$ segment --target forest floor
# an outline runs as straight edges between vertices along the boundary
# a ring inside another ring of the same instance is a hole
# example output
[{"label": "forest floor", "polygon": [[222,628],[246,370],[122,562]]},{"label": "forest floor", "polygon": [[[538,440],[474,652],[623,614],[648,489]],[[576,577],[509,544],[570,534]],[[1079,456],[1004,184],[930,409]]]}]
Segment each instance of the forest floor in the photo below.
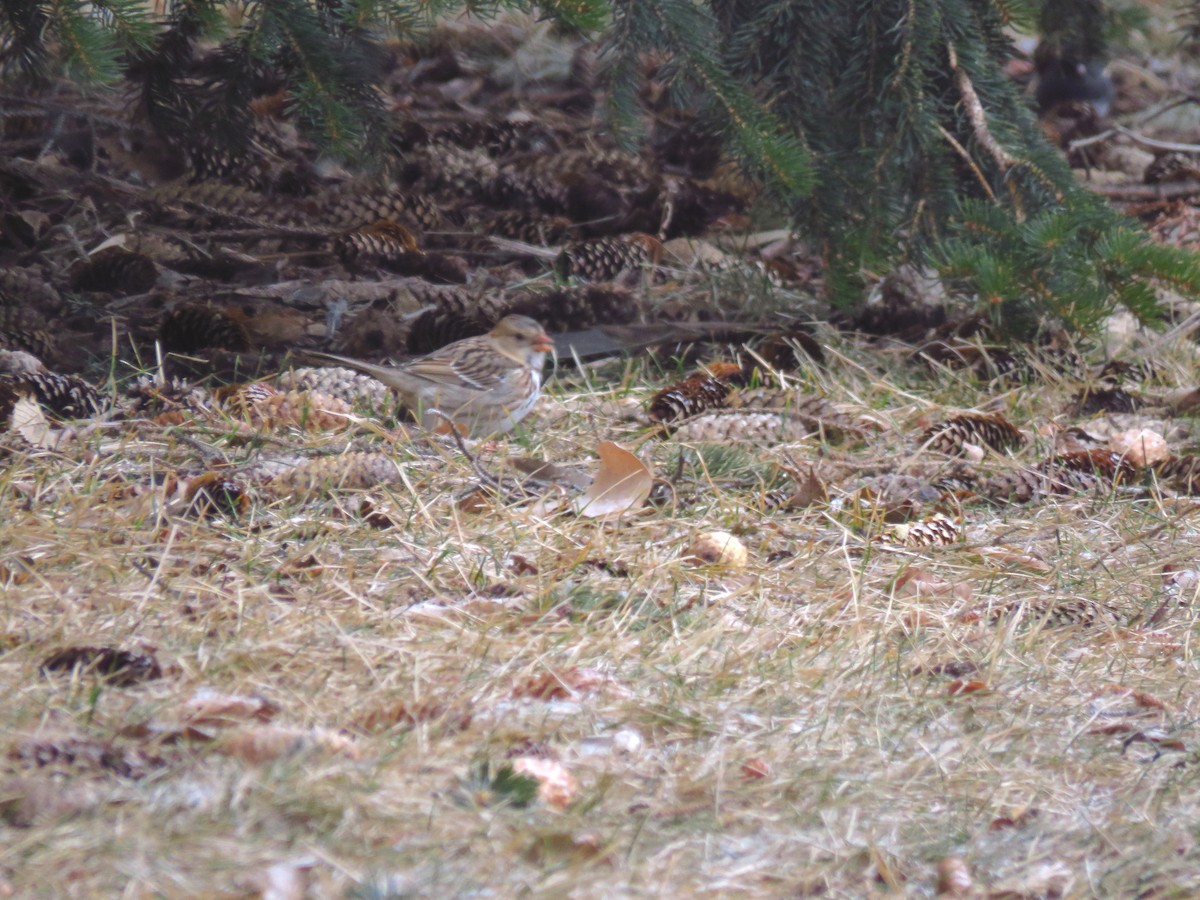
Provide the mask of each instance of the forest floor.
[{"label": "forest floor", "polygon": [[[10,429],[0,437],[0,692],[0,896],[781,896],[1180,897],[1200,894],[1200,681],[1196,679],[1200,530],[1196,306],[1173,297],[1174,326],[1144,330],[1116,315],[1095,343],[998,347],[977,318],[947,310],[923,279],[897,272],[859,320],[828,315],[812,258],[769,229],[777,225],[726,171],[665,177],[668,140],[647,169],[578,132],[582,49],[571,46],[559,74],[515,92],[495,73],[538,43],[563,51],[538,25],[449,29],[422,55],[400,47],[394,102],[421,122],[403,192],[386,195],[313,174],[300,143],[275,133],[270,184],[221,161],[222,185],[169,182],[168,149],[72,94],[28,104],[30,124],[8,121],[0,179],[5,346],[42,356],[50,369],[0,378]],[[362,358],[427,349],[514,310],[535,313],[583,355],[607,341],[652,352],[558,363],[536,408],[513,434],[464,446],[380,415],[385,399],[362,380],[309,370],[277,380],[291,348],[326,346]],[[599,204],[628,232],[656,232],[668,245],[603,286],[563,287],[538,258],[496,257],[477,235],[605,240],[583,213]],[[1138,197],[1161,239],[1187,244],[1197,219],[1186,200]],[[487,179],[478,207],[438,214],[436,201]],[[578,151],[596,181],[530,161]],[[1169,103],[1174,88],[1142,69],[1150,102]],[[1189,142],[1185,124],[1162,117],[1152,137]],[[690,226],[669,216],[665,196],[689,197]],[[737,317],[737,340],[693,341]],[[517,228],[503,204],[535,193]],[[370,230],[376,219],[403,220],[404,232]],[[248,386],[232,374],[271,376]]]}]

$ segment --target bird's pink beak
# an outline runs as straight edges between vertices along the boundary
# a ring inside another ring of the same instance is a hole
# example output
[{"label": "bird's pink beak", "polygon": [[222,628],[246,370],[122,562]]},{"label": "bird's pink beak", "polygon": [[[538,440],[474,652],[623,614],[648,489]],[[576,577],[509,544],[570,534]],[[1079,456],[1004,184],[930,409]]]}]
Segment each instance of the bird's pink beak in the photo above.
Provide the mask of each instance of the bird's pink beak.
[{"label": "bird's pink beak", "polygon": [[555,345],[553,339],[543,332],[542,334],[535,338],[531,346],[537,352],[549,352],[553,350]]}]

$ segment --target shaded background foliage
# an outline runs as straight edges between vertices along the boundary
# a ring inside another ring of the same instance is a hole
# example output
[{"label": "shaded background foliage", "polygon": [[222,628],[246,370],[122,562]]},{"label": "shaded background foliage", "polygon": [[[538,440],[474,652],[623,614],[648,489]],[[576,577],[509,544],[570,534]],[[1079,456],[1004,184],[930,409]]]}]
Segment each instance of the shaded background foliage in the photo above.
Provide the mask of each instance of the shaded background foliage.
[{"label": "shaded background foliage", "polygon": [[[377,166],[388,164],[391,121],[376,89],[387,64],[379,43],[387,34],[412,33],[441,13],[464,10],[487,16],[506,8],[539,11],[564,28],[604,34],[613,122],[631,136],[638,130],[642,65],[653,54],[677,104],[698,110],[822,255],[831,299],[844,307],[863,302],[865,285],[904,262],[934,266],[1011,330],[1025,333],[1048,319],[1087,329],[1120,304],[1147,321],[1156,315],[1153,282],[1162,278],[1192,293],[1200,286],[1200,269],[1187,253],[1153,247],[1106,205],[1079,187],[1061,155],[1048,145],[1031,111],[1003,66],[1012,54],[1011,29],[1042,29],[1043,59],[1065,67],[1099,62],[1114,22],[1098,0],[1037,3],[1005,0],[709,0],[564,0],[542,4],[419,2],[396,0],[253,0],[244,3],[174,0],[159,17],[137,0],[106,0],[96,4],[7,0],[0,7],[0,74],[37,85],[58,71],[103,84],[126,79],[137,88],[142,113],[167,139],[202,135],[233,156],[252,138],[250,100],[274,90],[286,93],[288,114],[332,154]],[[220,42],[216,53],[198,53],[201,40]],[[1200,18],[1193,8],[1192,39]]]}]

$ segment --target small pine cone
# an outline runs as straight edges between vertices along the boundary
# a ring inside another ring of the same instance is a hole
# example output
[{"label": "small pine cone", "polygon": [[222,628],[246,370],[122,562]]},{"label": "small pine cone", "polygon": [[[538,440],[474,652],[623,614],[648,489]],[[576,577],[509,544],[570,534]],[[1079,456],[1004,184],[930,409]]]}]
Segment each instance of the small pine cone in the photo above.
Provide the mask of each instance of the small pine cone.
[{"label": "small pine cone", "polygon": [[506,157],[516,153],[549,153],[558,150],[559,144],[552,130],[535,119],[517,121],[502,119],[491,119],[480,121],[460,121],[434,130],[433,139],[468,149],[482,148],[492,157]]},{"label": "small pine cone", "polygon": [[727,403],[730,408],[748,411],[755,410],[776,410],[791,415],[797,415],[817,425],[823,439],[833,443],[862,440],[882,429],[879,423],[862,412],[843,405],[836,404],[826,398],[791,389],[765,388],[757,388],[746,390],[740,390],[730,396]]},{"label": "small pine cone", "polygon": [[1140,400],[1122,388],[1107,383],[1098,386],[1085,388],[1077,393],[1070,403],[1070,413],[1075,416],[1090,416],[1100,413],[1128,413],[1137,411],[1143,404]]},{"label": "small pine cone", "polygon": [[229,409],[239,412],[242,418],[254,425],[268,429],[299,428],[310,431],[338,431],[347,428],[352,410],[346,401],[319,393],[306,391],[264,392],[265,384],[246,385],[245,390],[227,405]]},{"label": "small pine cone", "polygon": [[1099,382],[1115,386],[1128,382],[1141,383],[1158,381],[1163,375],[1153,361],[1147,359],[1131,362],[1113,359],[1105,363],[1096,376]]},{"label": "small pine cone", "polygon": [[233,351],[247,351],[251,343],[248,332],[237,311],[208,306],[188,304],[176,308],[165,315],[160,331],[160,339],[165,352],[187,354],[208,348],[216,348]]},{"label": "small pine cone", "polygon": [[278,387],[286,391],[309,392],[339,399],[356,408],[362,408],[374,414],[390,414],[398,406],[396,395],[385,385],[374,378],[349,369],[333,366],[316,368],[297,368],[281,374]]},{"label": "small pine cone", "polygon": [[545,156],[537,156],[530,159],[524,158],[512,161],[501,167],[482,193],[481,200],[497,207],[514,207],[527,210],[536,210],[546,214],[555,215],[566,213],[569,205],[569,190],[554,166],[554,158]]},{"label": "small pine cone", "polygon": [[947,494],[974,493],[980,488],[980,474],[968,464],[956,462],[947,469],[941,472],[930,482],[934,487]]},{"label": "small pine cone", "polygon": [[784,333],[769,336],[757,348],[758,356],[776,371],[787,372],[796,371],[812,361],[822,365],[826,363],[825,353],[820,343],[814,335],[802,327],[797,327]]},{"label": "small pine cone", "polygon": [[556,270],[562,278],[573,277],[593,282],[619,280],[631,273],[640,273],[649,268],[656,266],[661,256],[662,244],[653,236],[641,232],[621,237],[606,237],[568,243],[564,248],[555,262]]},{"label": "small pine cone", "polygon": [[478,224],[478,228],[480,232],[543,246],[557,244],[566,239],[570,233],[572,223],[570,219],[556,215],[552,216],[518,209],[499,212]]},{"label": "small pine cone", "polygon": [[230,221],[256,225],[279,220],[280,216],[264,195],[248,189],[215,181],[206,181],[190,185],[176,182],[160,186],[143,194],[146,200],[167,221],[187,224],[193,222]]},{"label": "small pine cone", "polygon": [[222,386],[212,391],[212,400],[234,416],[246,417],[252,414],[256,406],[280,392],[274,387],[264,382],[249,382]]},{"label": "small pine cone", "polygon": [[962,533],[962,526],[943,514],[938,513],[920,522],[889,525],[887,529],[877,540],[885,544],[907,547],[947,546],[960,540]]},{"label": "small pine cone", "polygon": [[1042,467],[1046,475],[1057,491],[1089,490],[1096,486],[1102,485],[1109,487],[1134,481],[1137,477],[1137,468],[1123,455],[1104,449],[1094,449],[1061,453]]},{"label": "small pine cone", "polygon": [[9,351],[26,352],[44,360],[54,360],[58,358],[58,350],[57,343],[51,334],[35,325],[37,317],[14,314],[24,313],[23,310],[0,308],[0,349]]},{"label": "small pine cone", "polygon": [[905,521],[919,514],[944,496],[942,491],[917,477],[898,473],[886,473],[864,478],[843,505],[853,515],[895,523]]},{"label": "small pine cone", "polygon": [[233,182],[260,188],[269,183],[266,161],[258,154],[235,151],[206,140],[202,139],[189,141],[185,146],[190,180],[196,183],[210,181]]},{"label": "small pine cone", "polygon": [[982,486],[982,494],[995,503],[1024,504],[1045,496],[1049,489],[1046,478],[1041,472],[1022,469],[989,478]]},{"label": "small pine cone", "polygon": [[743,371],[741,366],[735,363],[717,362],[658,392],[651,399],[648,412],[649,419],[654,422],[668,423],[695,416],[707,410],[723,408],[735,384],[742,379]]},{"label": "small pine cone", "polygon": [[0,383],[7,408],[3,412],[6,418],[11,412],[11,403],[7,402],[9,398],[22,395],[31,396],[52,415],[65,419],[82,419],[91,418],[103,413],[107,405],[96,388],[81,377],[50,372],[26,375],[0,376]]},{"label": "small pine cone", "polygon": [[181,515],[194,518],[215,519],[221,516],[236,519],[247,513],[250,506],[250,499],[241,485],[229,478],[228,473],[214,472],[207,472],[189,479],[184,486],[181,501]]},{"label": "small pine cone", "polygon": [[358,184],[348,184],[323,192],[305,204],[312,220],[327,224],[331,229],[352,230],[380,220],[390,220],[422,231],[440,228],[444,220],[436,202],[431,196],[406,191],[395,185],[379,188]]},{"label": "small pine cone", "polygon": [[147,292],[155,285],[158,275],[157,268],[150,258],[140,253],[131,252],[121,247],[111,246],[93,255],[81,265],[74,268],[71,274],[71,286],[78,291],[102,291],[123,296]]},{"label": "small pine cone", "polygon": [[334,238],[332,242],[332,250],[342,263],[349,268],[364,265],[388,265],[410,257],[424,255],[410,229],[392,220],[381,220]]},{"label": "small pine cone", "polygon": [[1143,179],[1145,184],[1161,184],[1200,180],[1200,161],[1187,154],[1176,152],[1168,152],[1156,157],[1144,170]]},{"label": "small pine cone", "polygon": [[1200,456],[1192,455],[1172,456],[1153,468],[1157,481],[1172,489],[1188,495],[1193,495],[1200,491]]},{"label": "small pine cone", "polygon": [[966,370],[977,377],[990,379],[1014,376],[1022,369],[1023,361],[1009,349],[1002,346],[990,346],[957,339],[934,341],[921,347],[914,353],[915,357],[932,364],[943,365],[954,370]]},{"label": "small pine cone", "polygon": [[1069,627],[1073,626],[1086,628],[1101,625],[1120,624],[1121,616],[1112,606],[1085,597],[1049,597],[1032,600],[1013,601],[991,611],[989,618],[992,622],[1017,615],[1031,623],[1042,623],[1050,627]]},{"label": "small pine cone", "polygon": [[315,392],[301,391],[290,391],[277,394],[261,403],[258,408],[271,428],[297,427],[312,431],[338,431],[347,427],[352,410],[346,401]]},{"label": "small pine cone", "polygon": [[478,149],[467,150],[447,143],[433,142],[412,157],[411,174],[419,178],[425,189],[432,192],[442,191],[459,196],[485,196],[498,174],[499,169],[496,163],[485,151]]},{"label": "small pine cone", "polygon": [[395,273],[421,279],[439,285],[462,285],[467,283],[470,267],[464,258],[450,253],[436,252],[425,252],[397,256],[382,262],[385,268]]},{"label": "small pine cone", "polygon": [[1021,447],[1026,439],[1016,426],[999,414],[969,414],[955,416],[926,430],[922,437],[923,444],[931,450],[949,455],[961,455],[968,444],[986,447],[998,452]]},{"label": "small pine cone", "polygon": [[681,424],[671,435],[676,441],[688,443],[734,443],[740,445],[761,447],[781,443],[797,442],[811,438],[821,433],[821,425],[808,417],[768,412],[749,412],[722,410],[700,415]]},{"label": "small pine cone", "polygon": [[588,329],[598,325],[625,324],[635,320],[639,309],[637,298],[626,289],[608,284],[588,284],[557,287],[547,290],[520,290],[504,295],[501,310],[493,321],[497,321],[505,315],[516,314],[526,315],[542,323],[550,333]]},{"label": "small pine cone", "polygon": [[494,323],[487,316],[469,312],[457,313],[452,311],[435,309],[424,312],[413,321],[407,339],[407,351],[414,355],[424,355],[463,338],[485,334]]},{"label": "small pine cone", "polygon": [[394,483],[400,479],[400,471],[394,459],[386,454],[360,452],[335,456],[315,457],[270,478],[266,485],[267,489],[277,496],[304,499],[321,496],[340,490],[361,490]]},{"label": "small pine cone", "polygon": [[62,310],[63,302],[58,292],[54,287],[43,280],[35,269],[10,268],[0,268],[0,307],[14,306],[35,309],[46,315],[52,315]]}]

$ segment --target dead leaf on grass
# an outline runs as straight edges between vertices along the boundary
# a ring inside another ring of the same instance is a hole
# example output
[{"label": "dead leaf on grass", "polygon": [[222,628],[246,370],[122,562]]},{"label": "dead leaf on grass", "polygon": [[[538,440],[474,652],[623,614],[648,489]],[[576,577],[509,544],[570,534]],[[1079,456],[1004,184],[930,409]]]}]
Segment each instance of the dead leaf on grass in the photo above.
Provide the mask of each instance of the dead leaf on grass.
[{"label": "dead leaf on grass", "polygon": [[752,757],[743,761],[740,768],[742,777],[747,780],[759,780],[768,777],[771,773],[771,767],[767,761],[760,757]]},{"label": "dead leaf on grass", "polygon": [[1132,700],[1135,706],[1145,709],[1166,710],[1166,705],[1164,701],[1149,693],[1114,684],[1101,686],[1096,692],[1094,696],[1099,697],[1103,695],[1115,695],[1120,698],[1127,698]]},{"label": "dead leaf on grass", "polygon": [[1029,824],[1040,815],[1040,809],[1026,806],[1010,811],[1006,814],[998,816],[989,823],[989,830],[996,831],[1011,828],[1019,828]]},{"label": "dead leaf on grass", "polygon": [[971,585],[963,581],[953,582],[941,578],[929,571],[919,567],[910,567],[898,576],[893,586],[894,596],[932,599],[939,598],[949,598],[966,601],[971,599],[973,593]]},{"label": "dead leaf on grass", "polygon": [[313,751],[323,755],[339,755],[354,759],[359,759],[360,750],[350,737],[322,728],[307,729],[287,726],[268,725],[259,727],[247,728],[228,734],[216,744],[218,752],[251,764],[267,763],[284,757]]},{"label": "dead leaf on grass", "polygon": [[11,415],[11,428],[36,449],[56,450],[70,442],[75,433],[67,429],[55,429],[51,427],[39,404],[29,397],[22,397],[14,404]]},{"label": "dead leaf on grass", "polygon": [[623,695],[628,693],[607,675],[595,669],[589,668],[572,667],[558,671],[547,671],[528,677],[514,687],[512,694],[514,698],[527,698],[545,701],[574,698],[582,694],[601,691]]},{"label": "dead leaf on grass", "polygon": [[968,680],[956,679],[948,684],[946,692],[947,696],[956,696],[986,692],[990,692],[990,687],[986,681],[978,680]]},{"label": "dead leaf on grass", "polygon": [[983,547],[978,550],[979,554],[986,559],[1004,566],[1010,566],[1024,569],[1039,574],[1049,574],[1054,568],[1037,555],[1014,550],[1003,546],[994,547]]},{"label": "dead leaf on grass", "polygon": [[653,485],[653,474],[647,466],[633,454],[612,442],[606,441],[596,446],[600,459],[600,467],[588,490],[575,501],[574,508],[576,513],[587,518],[599,518],[616,515],[640,508],[647,500]]},{"label": "dead leaf on grass", "polygon": [[465,730],[472,723],[472,714],[465,708],[431,699],[414,700],[399,699],[372,709],[356,720],[357,726],[368,733],[382,731],[395,727],[412,728],[422,723],[439,722],[444,732],[455,732]]},{"label": "dead leaf on grass", "polygon": [[228,726],[252,720],[266,723],[279,712],[279,706],[261,697],[226,694],[222,694],[208,688],[201,688],[183,705],[183,720],[192,725],[205,725]]},{"label": "dead leaf on grass", "polygon": [[1067,895],[1075,881],[1074,873],[1065,862],[1044,862],[1032,865],[1023,872],[996,884],[985,896],[991,900],[1034,900],[1034,898],[1059,898]]}]

